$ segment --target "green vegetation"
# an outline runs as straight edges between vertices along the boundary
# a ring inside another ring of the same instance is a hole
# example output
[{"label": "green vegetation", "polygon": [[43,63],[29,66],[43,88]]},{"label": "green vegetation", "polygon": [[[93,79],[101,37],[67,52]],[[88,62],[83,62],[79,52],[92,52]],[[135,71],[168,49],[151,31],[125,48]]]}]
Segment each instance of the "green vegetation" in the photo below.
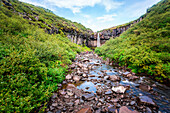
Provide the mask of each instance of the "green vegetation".
[{"label": "green vegetation", "polygon": [[[72,63],[77,53],[79,53],[88,49],[77,45],[73,43],[67,38],[65,37],[63,32],[60,29],[60,34],[53,34],[51,35],[44,32],[44,29],[39,28],[38,24],[31,25],[29,20],[21,18],[17,13],[14,13],[12,9],[6,6],[0,1],[0,61],[0,84],[1,82],[0,89],[0,108],[1,112],[19,112],[23,113],[33,111],[31,110],[36,109],[42,105],[45,107],[49,98],[53,92],[57,90],[57,84],[62,82],[68,70],[68,65]],[[44,9],[23,3],[19,4],[17,0],[13,0],[12,5],[19,8],[17,10],[21,12],[27,11],[28,13],[34,13],[29,10],[27,10],[26,5],[27,5],[36,9],[41,11],[45,11]],[[41,19],[41,21],[48,21],[44,17],[53,18],[44,15]],[[55,14],[44,12],[44,13],[52,16]],[[39,12],[34,12],[35,13]]]},{"label": "green vegetation", "polygon": [[149,9],[148,10],[146,16],[143,21],[140,22],[136,24],[132,27],[130,28],[119,37],[108,41],[102,46],[100,47],[95,49],[95,52],[105,58],[107,57],[111,59],[113,61],[118,62],[122,66],[126,66],[136,73],[146,73],[160,82],[165,82],[166,80],[167,84],[170,79],[170,26],[170,1],[168,0],[163,0],[156,5],[155,5]]},{"label": "green vegetation", "polygon": [[[29,22],[35,25],[40,25],[40,27],[48,29],[51,27],[58,28],[56,29],[62,30],[63,33],[66,34],[72,31],[77,32],[77,34],[82,34],[91,35],[89,34],[93,31],[90,29],[85,27],[81,24],[76,22],[73,22],[69,20],[62,17],[57,16],[51,11],[47,9],[41,7],[37,7],[31,4],[20,2],[17,0],[2,0],[6,2],[6,3],[10,3],[12,6],[5,5],[2,1],[1,4],[2,7],[3,5],[3,8],[10,9],[10,11],[15,11],[15,14],[19,14],[18,15],[25,18],[29,20]],[[6,13],[7,15],[7,12]]]}]

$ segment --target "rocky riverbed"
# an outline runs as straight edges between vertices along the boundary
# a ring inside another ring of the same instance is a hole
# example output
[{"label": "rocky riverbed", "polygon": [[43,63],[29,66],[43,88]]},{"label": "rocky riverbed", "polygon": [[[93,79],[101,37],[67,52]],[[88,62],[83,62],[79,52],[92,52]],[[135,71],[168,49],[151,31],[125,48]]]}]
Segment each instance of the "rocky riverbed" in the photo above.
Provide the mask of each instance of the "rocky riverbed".
[{"label": "rocky riverbed", "polygon": [[63,83],[58,85],[58,91],[55,92],[51,98],[46,111],[48,113],[141,113],[166,113],[170,112],[170,88],[162,85],[145,77],[137,76],[133,73],[127,71],[119,67],[112,67],[108,60],[104,61],[99,57],[95,54],[91,54],[81,53],[79,56],[78,54],[75,61],[71,66],[70,64],[71,73],[67,75]]}]

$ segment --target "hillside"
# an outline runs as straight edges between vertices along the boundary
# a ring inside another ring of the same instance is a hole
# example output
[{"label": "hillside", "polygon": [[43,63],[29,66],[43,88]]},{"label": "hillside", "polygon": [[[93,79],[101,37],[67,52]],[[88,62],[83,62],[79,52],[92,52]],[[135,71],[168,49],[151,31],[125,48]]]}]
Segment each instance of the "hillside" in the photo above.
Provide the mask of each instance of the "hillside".
[{"label": "hillside", "polygon": [[[20,112],[22,113],[34,111],[36,109],[41,106],[42,108],[46,107],[47,101],[51,97],[52,92],[56,91],[58,84],[62,82],[65,77],[65,75],[68,71],[68,65],[72,63],[76,56],[76,54],[86,50],[91,51],[87,48],[78,45],[73,43],[65,36],[67,32],[64,26],[69,27],[68,31],[70,29],[85,33],[89,30],[80,24],[70,21],[60,17],[56,16],[48,10],[42,8],[36,7],[32,5],[20,2],[17,0],[2,0],[0,3],[0,76],[1,74],[0,81],[1,85],[0,92],[0,106],[1,112]],[[54,33],[55,34],[46,33],[49,29],[53,29],[52,24],[56,26],[54,27],[59,30],[58,34]],[[38,17],[38,19],[35,18]]]},{"label": "hillside", "polygon": [[52,34],[53,33],[60,33],[60,29],[63,33],[64,32],[65,35],[73,33],[85,35],[90,35],[92,32],[92,30],[83,26],[82,24],[75,22],[73,22],[69,20],[62,17],[60,17],[56,15],[51,11],[47,9],[41,7],[37,7],[31,4],[26,3],[18,1],[19,0],[2,0],[0,4],[2,7],[0,8],[4,10],[1,11],[9,16],[12,16],[9,14],[14,14],[24,18],[25,19],[31,24],[39,26],[41,28],[45,29],[48,33]]},{"label": "hillside", "polygon": [[170,79],[170,53],[169,55],[170,49],[170,44],[169,46],[170,40],[170,31],[169,27],[170,23],[170,1],[168,0],[162,0],[162,1],[148,9],[147,12],[146,16],[143,20],[136,24],[131,27],[126,31],[118,37],[114,39],[111,39],[108,41],[102,46],[98,48],[94,51],[105,58],[109,58],[116,63],[118,62],[120,66],[125,66],[133,70],[132,71],[132,72],[139,73],[144,73],[144,74],[153,78],[160,82],[164,82],[168,83]]}]

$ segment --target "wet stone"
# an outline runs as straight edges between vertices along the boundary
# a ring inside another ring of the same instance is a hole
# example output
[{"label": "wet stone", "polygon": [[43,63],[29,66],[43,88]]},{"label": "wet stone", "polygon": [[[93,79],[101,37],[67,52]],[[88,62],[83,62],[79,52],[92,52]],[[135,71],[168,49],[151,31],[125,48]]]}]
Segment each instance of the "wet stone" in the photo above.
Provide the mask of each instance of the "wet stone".
[{"label": "wet stone", "polygon": [[130,104],[130,105],[134,105],[136,102],[135,101],[131,101]]},{"label": "wet stone", "polygon": [[52,103],[52,106],[55,107],[59,104],[56,103]]},{"label": "wet stone", "polygon": [[111,95],[113,92],[110,90],[109,89],[106,93],[105,91],[105,95]]},{"label": "wet stone", "polygon": [[114,98],[110,100],[111,102],[116,103],[120,100],[116,98]]},{"label": "wet stone", "polygon": [[157,106],[153,101],[152,99],[147,96],[140,96],[138,99],[141,105],[142,104],[148,105]]},{"label": "wet stone", "polygon": [[72,78],[73,77],[69,74],[65,77],[66,79],[67,80],[68,80]]},{"label": "wet stone", "polygon": [[90,107],[86,107],[88,108],[83,108],[79,111],[76,113],[92,113],[92,111]]},{"label": "wet stone", "polygon": [[116,86],[111,88],[113,89],[112,90],[117,93],[125,93],[126,89],[124,86]]},{"label": "wet stone", "polygon": [[111,75],[109,76],[109,80],[110,80],[114,82],[116,81],[120,81],[121,80],[120,77],[119,77],[115,75]]},{"label": "wet stone", "polygon": [[83,94],[82,97],[83,100],[93,100],[95,95],[92,93],[90,94]]},{"label": "wet stone", "polygon": [[77,82],[80,81],[81,77],[79,76],[75,76],[74,75],[73,80]]},{"label": "wet stone", "polygon": [[125,76],[128,76],[126,75],[130,74],[130,72],[126,72],[122,74]]},{"label": "wet stone", "polygon": [[140,89],[146,91],[150,91],[151,89],[152,88],[148,85],[144,84],[140,84],[139,87]]},{"label": "wet stone", "polygon": [[67,87],[67,89],[76,88],[75,85],[71,84],[68,84]]},{"label": "wet stone", "polygon": [[67,93],[63,90],[59,90],[59,94],[61,95],[65,95]]},{"label": "wet stone", "polygon": [[136,111],[133,111],[127,108],[126,106],[122,106],[119,110],[119,113],[139,113],[139,112],[135,110]]}]

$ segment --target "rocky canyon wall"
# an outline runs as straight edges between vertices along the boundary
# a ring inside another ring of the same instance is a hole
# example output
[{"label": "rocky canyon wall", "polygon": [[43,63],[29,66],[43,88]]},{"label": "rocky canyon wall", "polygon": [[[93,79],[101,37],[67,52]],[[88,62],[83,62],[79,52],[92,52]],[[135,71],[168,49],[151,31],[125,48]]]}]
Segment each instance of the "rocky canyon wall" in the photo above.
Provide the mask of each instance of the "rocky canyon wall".
[{"label": "rocky canyon wall", "polygon": [[[100,42],[102,46],[107,40],[109,40],[110,38],[114,38],[119,36],[128,29],[135,24],[143,20],[146,16],[146,15],[142,16],[140,18],[136,20],[123,25],[113,27],[108,29],[104,29],[104,30],[98,32],[100,35]],[[97,47],[97,33],[94,33],[94,35],[92,35],[88,41],[87,46],[90,47]]]}]

